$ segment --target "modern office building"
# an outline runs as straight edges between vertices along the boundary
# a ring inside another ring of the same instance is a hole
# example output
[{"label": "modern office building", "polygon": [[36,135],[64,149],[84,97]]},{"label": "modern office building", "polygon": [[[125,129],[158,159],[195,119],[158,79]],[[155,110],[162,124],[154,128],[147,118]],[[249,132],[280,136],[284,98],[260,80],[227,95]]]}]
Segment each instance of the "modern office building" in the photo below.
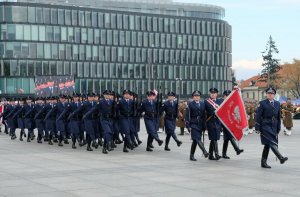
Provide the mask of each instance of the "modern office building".
[{"label": "modern office building", "polygon": [[0,49],[0,90],[2,94],[34,94],[34,78],[38,75],[75,75],[76,92],[101,92],[105,89],[113,89],[121,92],[124,88],[143,93],[150,88],[160,89],[165,93],[171,90],[178,92],[183,96],[187,96],[197,89],[207,95],[209,87],[216,87],[221,91],[232,87],[231,27],[224,19],[225,11],[222,7],[200,4],[176,3],[170,0],[119,0],[115,1],[104,0],[15,0],[13,1],[0,1],[0,28],[1,32]]}]

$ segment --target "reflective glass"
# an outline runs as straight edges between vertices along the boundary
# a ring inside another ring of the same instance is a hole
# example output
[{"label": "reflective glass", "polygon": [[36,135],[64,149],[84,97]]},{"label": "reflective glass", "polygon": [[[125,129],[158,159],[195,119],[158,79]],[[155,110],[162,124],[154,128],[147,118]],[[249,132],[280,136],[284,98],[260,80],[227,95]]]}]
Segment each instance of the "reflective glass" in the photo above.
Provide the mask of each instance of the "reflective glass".
[{"label": "reflective glass", "polygon": [[65,20],[65,16],[64,9],[58,9],[58,24],[64,25]]},{"label": "reflective glass", "polygon": [[58,20],[58,18],[57,9],[53,8],[51,8],[51,24],[57,24]]},{"label": "reflective glass", "polygon": [[51,16],[50,9],[48,8],[43,8],[44,18],[44,23],[49,24],[51,23]]},{"label": "reflective glass", "polygon": [[71,10],[65,10],[65,24],[67,25],[71,25]]},{"label": "reflective glass", "polygon": [[35,19],[36,15],[36,8],[34,7],[28,7],[28,22],[31,23],[35,23],[36,21],[36,17]]}]

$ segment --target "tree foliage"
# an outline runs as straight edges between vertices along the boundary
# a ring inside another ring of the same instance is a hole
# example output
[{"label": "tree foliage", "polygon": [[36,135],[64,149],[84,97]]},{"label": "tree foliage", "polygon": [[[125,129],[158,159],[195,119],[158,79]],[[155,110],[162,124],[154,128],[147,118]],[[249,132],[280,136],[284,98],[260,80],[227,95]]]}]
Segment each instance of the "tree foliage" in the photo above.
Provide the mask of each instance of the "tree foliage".
[{"label": "tree foliage", "polygon": [[277,73],[281,68],[279,64],[279,59],[274,58],[274,55],[279,53],[279,51],[276,46],[274,41],[271,36],[270,36],[266,46],[266,50],[263,52],[262,53],[263,61],[262,66],[263,68],[261,72],[261,81],[263,81],[267,82],[268,87],[273,86],[271,87],[276,87],[276,85],[275,81],[279,78],[277,74]]},{"label": "tree foliage", "polygon": [[284,64],[282,67],[282,76],[280,80],[279,79],[280,83],[278,85],[283,89],[287,91],[292,94],[295,98],[300,98],[300,60],[294,59],[293,63],[289,64]]}]

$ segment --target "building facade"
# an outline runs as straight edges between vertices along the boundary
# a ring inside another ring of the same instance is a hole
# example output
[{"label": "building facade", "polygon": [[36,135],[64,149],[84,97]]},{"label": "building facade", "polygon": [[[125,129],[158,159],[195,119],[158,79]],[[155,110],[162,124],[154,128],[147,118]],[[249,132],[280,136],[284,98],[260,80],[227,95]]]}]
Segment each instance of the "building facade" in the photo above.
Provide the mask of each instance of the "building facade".
[{"label": "building facade", "polygon": [[57,0],[51,1],[42,0],[38,1],[21,0],[17,2],[0,2],[0,94],[34,94],[34,80],[36,75],[75,75],[75,87],[77,92],[101,92],[106,89],[113,89],[120,92],[124,89],[134,90],[141,94],[150,89],[160,89],[165,93],[171,90],[186,96],[191,94],[193,90],[198,89],[207,95],[209,87],[216,87],[221,91],[232,87],[231,50],[231,27],[224,19],[224,9],[219,7],[197,4],[186,4],[174,3],[168,0],[154,1],[109,1],[93,0],[81,1],[77,0],[61,1]]}]

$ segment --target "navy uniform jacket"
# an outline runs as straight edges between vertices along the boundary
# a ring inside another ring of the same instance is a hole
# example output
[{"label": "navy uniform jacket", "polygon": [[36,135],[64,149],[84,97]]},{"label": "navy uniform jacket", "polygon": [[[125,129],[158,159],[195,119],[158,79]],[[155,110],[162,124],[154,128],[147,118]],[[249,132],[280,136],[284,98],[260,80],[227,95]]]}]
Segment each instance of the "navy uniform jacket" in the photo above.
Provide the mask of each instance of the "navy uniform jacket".
[{"label": "navy uniform jacket", "polygon": [[161,115],[164,111],[165,113],[164,122],[165,130],[167,134],[172,133],[175,131],[176,127],[176,119],[178,115],[178,106],[176,102],[174,101],[172,102],[168,100],[166,101],[165,101],[163,105],[160,109],[160,113]]},{"label": "navy uniform jacket", "polygon": [[34,118],[36,126],[36,128],[44,130],[45,128],[44,122],[43,121],[45,117],[45,105],[43,104],[35,104],[35,108],[34,113],[35,114]]},{"label": "navy uniform jacket", "polygon": [[190,128],[191,128],[191,136],[193,140],[201,140],[201,135],[204,130],[205,132],[206,126],[206,119],[205,106],[204,102],[200,102],[199,101],[200,105],[195,102],[197,101],[193,101],[188,104],[188,105],[185,116],[186,126]]},{"label": "navy uniform jacket", "polygon": [[[208,121],[207,122],[207,127],[209,139],[212,140],[216,141],[220,139],[220,134],[222,127],[222,125],[218,118],[215,115],[215,108],[206,100],[204,101],[205,105],[206,111]],[[221,99],[216,99],[214,102],[219,105],[221,105],[222,101]]]},{"label": "navy uniform jacket", "polygon": [[17,118],[15,117],[13,117],[15,112],[17,111],[17,107],[18,106],[14,105],[9,104],[5,110],[4,114],[5,112],[4,116],[7,120],[8,128],[12,129],[16,129],[17,127]]},{"label": "navy uniform jacket", "polygon": [[274,106],[272,105],[268,99],[261,101],[260,102],[256,110],[255,123],[255,130],[257,130],[261,132],[261,143],[265,145],[266,144],[273,144],[278,143],[277,136],[280,131],[281,127],[281,115],[280,104],[279,102],[274,100]]},{"label": "navy uniform jacket", "polygon": [[24,116],[25,112],[24,105],[22,105],[18,104],[17,106],[16,104],[16,111],[14,115],[13,116],[17,118],[17,122],[18,128],[23,129],[25,129]]},{"label": "navy uniform jacket", "polygon": [[48,103],[47,105],[46,103],[45,109],[47,113],[46,112],[45,120],[45,124],[46,130],[51,130],[49,131],[55,132],[56,130],[56,104],[52,104]]},{"label": "navy uniform jacket", "polygon": [[117,105],[117,116],[119,120],[118,121],[119,124],[118,125],[121,129],[120,131],[124,133],[125,135],[129,135],[131,130],[132,133],[133,132],[135,131],[135,126],[133,121],[134,111],[134,104],[132,100],[128,99],[128,103],[126,100],[127,99],[120,99]]},{"label": "navy uniform jacket", "polygon": [[68,109],[68,104],[66,102],[62,103],[63,102],[58,102],[56,106],[57,111],[56,116],[56,126],[58,131],[66,131],[66,115],[62,115],[65,114]]},{"label": "navy uniform jacket", "polygon": [[145,99],[141,104],[139,111],[141,113],[145,112],[144,117],[145,124],[147,132],[154,138],[155,137],[157,137],[157,131],[158,119],[157,106],[156,101],[152,101],[152,105],[151,102],[147,99]]},{"label": "navy uniform jacket", "polygon": [[24,104],[24,122],[25,128],[30,129],[34,129],[33,115],[34,109],[34,104]]}]

